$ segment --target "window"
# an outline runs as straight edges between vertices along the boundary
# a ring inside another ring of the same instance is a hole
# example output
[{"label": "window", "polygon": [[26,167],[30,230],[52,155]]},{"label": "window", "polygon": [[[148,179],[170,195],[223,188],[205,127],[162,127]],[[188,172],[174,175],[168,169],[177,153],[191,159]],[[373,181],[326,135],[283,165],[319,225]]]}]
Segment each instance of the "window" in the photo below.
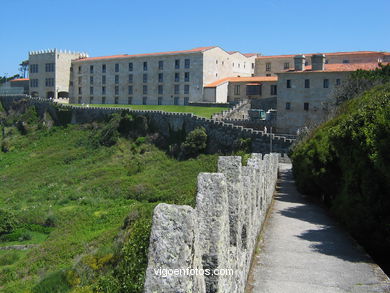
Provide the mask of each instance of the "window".
[{"label": "window", "polygon": [[31,79],[30,82],[30,86],[33,87],[38,87],[38,79]]},{"label": "window", "polygon": [[341,80],[340,79],[336,79],[336,85],[340,85],[341,84]]},{"label": "window", "polygon": [[89,103],[92,104],[93,103],[93,99],[95,99],[91,96],[89,100]]},{"label": "window", "polygon": [[158,64],[158,68],[159,70],[163,70],[164,64],[164,62],[163,61],[159,61]]},{"label": "window", "polygon": [[148,75],[147,74],[143,74],[143,81],[145,84],[148,80]]},{"label": "window", "polygon": [[307,111],[309,110],[309,103],[305,102],[307,103],[304,103],[304,110]]},{"label": "window", "polygon": [[179,69],[180,67],[180,61],[181,60],[177,59],[175,61],[175,69]]},{"label": "window", "polygon": [[115,75],[115,84],[119,84],[119,75]]},{"label": "window", "polygon": [[143,69],[145,72],[148,68],[148,66],[147,62],[143,62]]},{"label": "window", "polygon": [[271,74],[266,74],[267,77],[271,76]]},{"label": "window", "polygon": [[187,69],[190,68],[190,59],[185,59],[184,69],[185,68]]},{"label": "window", "polygon": [[158,76],[158,82],[161,82],[159,83],[163,82],[163,73],[159,73]]},{"label": "window", "polygon": [[106,88],[104,85],[102,88],[102,95],[105,95],[106,93]]},{"label": "window", "polygon": [[179,94],[180,88],[180,86],[178,85],[174,85],[174,92],[175,94]]},{"label": "window", "polygon": [[90,84],[93,84],[94,83],[94,79],[93,76],[90,76]]},{"label": "window", "polygon": [[132,100],[133,98],[132,97],[128,97],[128,104],[131,105],[132,104]]},{"label": "window", "polygon": [[189,94],[189,90],[190,86],[188,85],[184,85],[184,94]]},{"label": "window", "polygon": [[270,90],[270,94],[273,95],[277,95],[277,85],[271,85]]},{"label": "window", "polygon": [[78,79],[78,84],[80,85],[82,82],[82,76],[79,76]]},{"label": "window", "polygon": [[102,97],[102,104],[105,104],[106,102],[106,97]]},{"label": "window", "polygon": [[185,72],[184,76],[184,80],[185,82],[189,82],[190,80],[190,73],[189,72]]},{"label": "window", "polygon": [[46,63],[45,66],[45,71],[48,72],[54,72],[54,63]]},{"label": "window", "polygon": [[90,95],[93,95],[94,88],[92,87],[90,87]]},{"label": "window", "polygon": [[128,64],[128,69],[129,71],[133,71],[133,63],[132,62]]},{"label": "window", "polygon": [[247,85],[246,88],[246,94],[247,96],[252,95],[261,95],[261,90],[262,92],[261,85]]},{"label": "window", "polygon": [[285,105],[285,109],[288,110],[292,109],[291,108],[291,103],[289,102],[288,101]]},{"label": "window", "polygon": [[119,64],[115,64],[115,72],[119,72]]},{"label": "window", "polygon": [[253,62],[251,65],[252,69],[256,68],[255,67],[255,64]]},{"label": "window", "polygon": [[38,64],[31,64],[30,69],[30,73],[38,73]]},{"label": "window", "polygon": [[218,60],[216,60],[216,64],[218,64]]},{"label": "window", "polygon": [[235,85],[234,90],[234,94],[236,95],[240,95],[240,85]]},{"label": "window", "polygon": [[82,88],[80,86],[78,89],[78,94],[82,94]]},{"label": "window", "polygon": [[350,63],[349,60],[345,59],[347,60],[343,60],[342,63],[346,64]]},{"label": "window", "polygon": [[82,67],[80,66],[78,66],[78,72],[80,75],[82,71]]},{"label": "window", "polygon": [[175,97],[174,100],[174,105],[179,105],[179,97]]},{"label": "window", "polygon": [[162,85],[158,85],[158,94],[163,94],[163,86]]},{"label": "window", "polygon": [[102,73],[106,73],[106,64],[102,64]]},{"label": "window", "polygon": [[284,68],[285,70],[290,68],[290,66],[289,62],[285,62],[284,64]]},{"label": "window", "polygon": [[133,83],[133,74],[129,74],[128,78],[128,82],[131,83]]},{"label": "window", "polygon": [[329,88],[329,79],[324,79],[323,82],[323,87],[325,88]]},{"label": "window", "polygon": [[119,102],[119,98],[117,97],[115,97],[114,102],[116,104],[120,103]]},{"label": "window", "polygon": [[310,88],[310,79],[305,79],[305,88]]},{"label": "window", "polygon": [[143,97],[143,98],[142,102],[144,106],[145,105],[147,104],[147,97]]},{"label": "window", "polygon": [[266,63],[266,71],[271,71],[271,63]]},{"label": "window", "polygon": [[179,73],[175,73],[175,77],[174,80],[175,82],[179,82],[180,80],[180,74]]},{"label": "window", "polygon": [[46,78],[45,81],[45,85],[46,87],[50,87],[54,86],[54,78]]},{"label": "window", "polygon": [[119,95],[119,86],[115,86],[115,95]]},{"label": "window", "polygon": [[287,88],[291,88],[291,80],[287,80]]},{"label": "window", "polygon": [[90,74],[93,74],[94,70],[94,66],[92,65],[90,65]]},{"label": "window", "polygon": [[78,97],[78,104],[81,104],[82,100],[82,97]]},{"label": "window", "polygon": [[104,74],[102,77],[102,84],[106,84],[106,77]]},{"label": "window", "polygon": [[131,95],[133,94],[133,86],[128,86],[128,94]]},{"label": "window", "polygon": [[158,97],[158,105],[162,105],[163,99],[162,97]]},{"label": "window", "polygon": [[184,97],[184,105],[188,105],[189,103],[189,97]]},{"label": "window", "polygon": [[143,94],[147,94],[148,93],[148,89],[146,85],[144,85],[143,88]]},{"label": "window", "polygon": [[69,86],[72,87],[73,87],[73,81],[70,81]]}]

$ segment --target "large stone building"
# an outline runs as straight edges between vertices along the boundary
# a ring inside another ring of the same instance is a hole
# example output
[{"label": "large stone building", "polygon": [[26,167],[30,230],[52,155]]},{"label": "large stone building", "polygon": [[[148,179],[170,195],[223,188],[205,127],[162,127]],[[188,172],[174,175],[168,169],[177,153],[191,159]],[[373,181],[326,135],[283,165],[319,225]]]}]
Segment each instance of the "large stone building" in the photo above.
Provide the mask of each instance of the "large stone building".
[{"label": "large stone building", "polygon": [[[357,51],[353,52],[347,52],[325,53],[319,53],[326,55],[325,64],[344,64],[367,63],[390,62],[390,53],[386,52],[370,51]],[[294,55],[275,55],[273,56],[260,56],[256,58],[255,72],[255,76],[275,76],[278,72],[282,72],[287,70],[294,69]],[[311,65],[311,56],[316,54],[303,54],[306,56],[305,65],[307,66]]]},{"label": "large stone building", "polygon": [[304,55],[298,55],[294,57],[294,67],[295,68],[277,73],[278,79],[277,116],[277,129],[278,133],[296,134],[299,129],[306,126],[310,127],[319,123],[325,119],[329,112],[328,102],[330,97],[335,89],[347,78],[350,73],[359,69],[370,70],[374,69],[378,67],[378,62],[372,62],[340,63],[326,64],[327,57],[323,54],[316,55],[311,55],[310,62],[311,66],[306,66],[308,58]]},{"label": "large stone building", "polygon": [[234,76],[244,76],[248,77],[254,75],[255,54],[242,54],[238,52],[227,52],[218,47],[203,47],[190,50],[158,53],[131,55],[122,55],[87,58],[80,58],[72,61],[70,98],[72,102],[78,103],[121,104],[145,104],[184,105],[190,102],[198,102],[203,101],[204,91],[204,86],[219,79]]},{"label": "large stone building", "polygon": [[63,51],[55,49],[51,50],[29,52],[29,71],[30,87],[29,91],[31,96],[36,96],[48,98],[61,98],[68,97],[71,83],[70,78],[71,62],[76,59],[87,57],[87,54],[83,53]]}]

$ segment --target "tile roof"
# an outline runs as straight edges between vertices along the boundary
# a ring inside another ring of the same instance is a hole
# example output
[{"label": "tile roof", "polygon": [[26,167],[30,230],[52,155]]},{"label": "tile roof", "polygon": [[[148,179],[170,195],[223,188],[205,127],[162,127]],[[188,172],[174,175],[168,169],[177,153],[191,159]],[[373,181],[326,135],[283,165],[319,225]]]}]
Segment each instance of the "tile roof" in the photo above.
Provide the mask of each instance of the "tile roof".
[{"label": "tile roof", "polygon": [[[360,69],[363,70],[373,70],[379,67],[379,63],[375,63],[371,62],[373,63],[351,63],[345,64],[341,63],[335,64],[325,64],[324,70],[312,70],[312,66],[306,66],[304,71],[286,70],[288,71],[280,72],[281,73],[296,73],[317,72],[350,72],[355,71]],[[381,63],[385,65],[389,63]]]},{"label": "tile roof", "polygon": [[257,76],[253,77],[229,77],[221,79],[209,84],[205,85],[205,87],[215,87],[224,83],[229,82],[244,82],[253,83],[258,82],[256,83],[267,82],[275,82],[279,79],[275,76],[269,76],[271,77],[263,76]]},{"label": "tile roof", "polygon": [[15,82],[26,81],[30,80],[27,78],[19,78],[11,80],[11,82]]},{"label": "tile roof", "polygon": [[[316,53],[302,54],[306,56],[306,57],[310,56],[309,57],[316,54],[324,54],[328,56],[347,55],[385,55],[389,54],[388,52],[370,51],[352,51],[350,52],[343,52],[323,53]],[[278,55],[262,56],[256,57],[259,59],[281,58],[292,58],[297,55],[302,55],[300,54],[294,54],[290,55]]]},{"label": "tile roof", "polygon": [[73,61],[81,62],[79,61],[84,61],[101,60],[108,59],[129,58],[133,57],[154,56],[162,55],[181,54],[190,53],[203,52],[217,47],[213,46],[210,46],[208,47],[200,47],[188,50],[176,51],[163,52],[151,53],[137,54],[131,55],[125,54],[108,56],[94,57],[83,58],[75,60]]}]

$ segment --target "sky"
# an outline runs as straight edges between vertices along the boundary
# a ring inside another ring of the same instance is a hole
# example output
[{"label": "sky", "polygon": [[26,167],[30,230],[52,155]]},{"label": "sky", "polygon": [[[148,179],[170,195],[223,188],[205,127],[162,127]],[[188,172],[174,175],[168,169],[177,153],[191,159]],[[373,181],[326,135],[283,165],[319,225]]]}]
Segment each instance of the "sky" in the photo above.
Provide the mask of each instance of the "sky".
[{"label": "sky", "polygon": [[92,56],[145,53],[182,50],[206,46],[218,46],[228,51],[240,51],[244,53],[259,53],[267,55],[365,50],[390,51],[389,31],[390,27],[390,0],[329,0],[325,1],[307,0],[288,1],[282,0],[233,1],[229,0],[199,0],[195,1],[175,0],[156,1],[142,0],[109,0],[103,1],[77,0],[22,0],[12,1],[0,0],[0,76],[17,74],[20,61],[28,59],[28,52],[53,48],[84,52]]}]

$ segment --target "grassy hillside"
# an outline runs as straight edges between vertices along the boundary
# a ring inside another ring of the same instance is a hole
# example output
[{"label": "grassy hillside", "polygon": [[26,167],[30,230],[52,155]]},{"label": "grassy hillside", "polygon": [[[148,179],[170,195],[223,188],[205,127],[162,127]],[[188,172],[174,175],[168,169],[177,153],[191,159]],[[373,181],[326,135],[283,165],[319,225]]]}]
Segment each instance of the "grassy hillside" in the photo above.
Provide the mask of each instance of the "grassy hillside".
[{"label": "grassy hillside", "polygon": [[[189,106],[167,105],[130,105],[108,104],[91,104],[91,106],[98,107],[119,107],[130,108],[136,110],[156,110],[168,112],[173,112],[192,113],[196,115],[201,117],[210,118],[213,114],[228,110],[230,108],[224,107],[211,107]],[[80,106],[82,105],[77,105]]]},{"label": "grassy hillside", "polygon": [[[21,251],[11,250],[0,250],[0,292],[7,292],[123,292],[142,292],[152,212],[158,202],[194,205],[196,189],[196,178],[199,172],[214,172],[217,164],[215,155],[201,155],[194,159],[178,161],[169,157],[150,142],[148,137],[129,138],[119,137],[114,145],[108,147],[97,144],[94,135],[104,126],[90,125],[46,128],[36,117],[33,110],[15,118],[2,114],[2,128],[4,135],[1,139],[2,150],[0,154],[0,221],[10,224],[0,228],[0,247],[21,244],[35,244],[33,248]],[[29,123],[17,123],[22,120]]]},{"label": "grassy hillside", "polygon": [[299,189],[305,193],[324,198],[334,214],[351,232],[354,236],[383,267],[390,272],[390,213],[390,154],[389,150],[390,142],[390,83],[369,90],[361,96],[345,103],[341,106],[340,115],[320,127],[306,140],[297,145],[292,153],[293,171]]}]

